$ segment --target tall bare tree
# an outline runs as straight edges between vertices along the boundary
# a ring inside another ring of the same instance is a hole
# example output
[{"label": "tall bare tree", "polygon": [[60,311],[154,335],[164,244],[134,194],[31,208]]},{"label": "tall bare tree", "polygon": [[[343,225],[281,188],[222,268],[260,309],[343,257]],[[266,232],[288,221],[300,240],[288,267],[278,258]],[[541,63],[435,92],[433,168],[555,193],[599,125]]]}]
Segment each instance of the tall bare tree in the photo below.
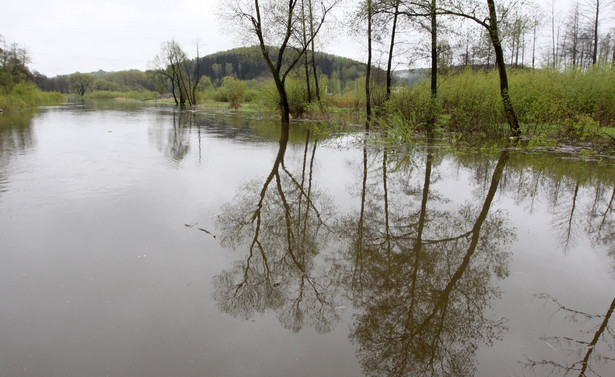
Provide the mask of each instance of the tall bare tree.
[{"label": "tall bare tree", "polygon": [[223,12],[231,19],[240,23],[239,33],[244,33],[248,31],[249,39],[256,39],[260,47],[261,53],[272,75],[279,97],[279,107],[282,125],[288,126],[290,119],[290,108],[285,84],[287,77],[303,56],[321,29],[325,21],[326,17],[339,0],[317,0],[318,7],[313,7],[311,20],[314,24],[310,34],[303,38],[301,23],[303,9],[299,0],[278,1],[274,0],[229,0],[224,6]]},{"label": "tall bare tree", "polygon": [[371,78],[372,56],[372,38],[373,16],[373,7],[372,0],[366,0],[366,4],[367,30],[367,42],[368,56],[366,66],[365,92],[366,96],[366,131],[369,131],[371,119],[372,112],[371,105]]},{"label": "tall bare tree", "polygon": [[450,7],[443,8],[439,8],[438,13],[447,14],[461,17],[472,20],[486,29],[490,38],[495,53],[496,63],[499,72],[500,92],[503,103],[504,110],[510,129],[512,136],[519,136],[521,132],[518,120],[509,93],[509,86],[503,50],[502,42],[498,25],[498,14],[495,2],[494,0],[486,0],[487,10],[476,1],[452,1]]}]

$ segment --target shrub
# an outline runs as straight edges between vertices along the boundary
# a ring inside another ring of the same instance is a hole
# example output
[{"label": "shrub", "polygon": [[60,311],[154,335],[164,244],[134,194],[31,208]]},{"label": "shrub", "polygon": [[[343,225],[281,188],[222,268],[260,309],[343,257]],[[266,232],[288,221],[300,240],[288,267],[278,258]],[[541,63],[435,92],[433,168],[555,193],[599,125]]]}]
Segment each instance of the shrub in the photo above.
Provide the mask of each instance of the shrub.
[{"label": "shrub", "polygon": [[4,111],[19,111],[28,108],[59,103],[63,101],[65,97],[61,94],[56,92],[44,92],[42,91],[32,83],[26,82],[21,82],[14,85],[10,94],[0,94],[0,108]]},{"label": "shrub", "polygon": [[385,113],[390,115],[395,114],[401,121],[410,122],[415,127],[431,123],[441,113],[441,104],[440,100],[432,101],[429,82],[425,81],[421,81],[413,86],[395,88],[392,92],[391,97],[385,108]]},{"label": "shrub", "polygon": [[236,109],[240,108],[241,104],[244,100],[247,89],[247,84],[243,81],[235,79],[231,76],[226,76],[228,77],[224,77],[221,87],[217,89],[217,90],[213,98],[217,101],[224,102],[229,102],[229,108]]}]

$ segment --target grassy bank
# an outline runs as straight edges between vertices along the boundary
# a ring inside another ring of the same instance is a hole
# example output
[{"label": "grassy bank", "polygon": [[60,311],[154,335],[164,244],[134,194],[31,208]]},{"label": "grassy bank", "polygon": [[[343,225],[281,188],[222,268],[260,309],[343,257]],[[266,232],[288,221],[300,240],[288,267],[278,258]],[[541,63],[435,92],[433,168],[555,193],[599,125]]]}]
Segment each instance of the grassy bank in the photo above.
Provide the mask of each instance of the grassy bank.
[{"label": "grassy bank", "polygon": [[141,91],[134,90],[126,91],[117,91],[97,90],[92,92],[88,93],[84,96],[87,99],[129,99],[141,101],[146,101],[157,100],[161,98],[161,95],[157,92],[149,91],[145,90]]},{"label": "grassy bank", "polygon": [[44,92],[39,89],[32,83],[23,82],[15,85],[8,95],[0,91],[0,110],[9,112],[18,111],[39,106],[57,104],[64,101],[64,95],[56,92]]},{"label": "grassy bank", "polygon": [[[585,141],[612,137],[615,124],[615,68],[597,65],[586,71],[571,69],[562,72],[551,70],[510,70],[509,75],[511,99],[525,135],[539,137],[550,137]],[[488,133],[506,132],[507,128],[500,95],[497,71],[474,71],[470,69],[441,76],[438,91],[438,100],[435,106],[445,128],[454,131]],[[423,81],[411,87],[402,88],[394,92],[392,98],[387,107],[388,118],[395,120],[396,126],[415,127],[427,124],[430,106],[430,90],[428,81]]]}]

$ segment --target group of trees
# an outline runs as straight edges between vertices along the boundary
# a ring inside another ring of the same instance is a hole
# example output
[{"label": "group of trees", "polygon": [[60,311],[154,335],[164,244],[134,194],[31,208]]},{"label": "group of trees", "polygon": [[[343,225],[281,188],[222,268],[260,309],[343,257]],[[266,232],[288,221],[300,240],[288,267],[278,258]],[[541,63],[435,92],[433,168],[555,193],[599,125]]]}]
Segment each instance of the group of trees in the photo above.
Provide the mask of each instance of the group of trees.
[{"label": "group of trees", "polygon": [[26,69],[27,55],[23,49],[2,41],[0,79],[5,90],[10,90],[11,84],[28,77],[42,89],[82,95],[91,90],[114,92],[130,90],[168,93],[178,105],[197,105],[200,90],[210,85],[220,87],[228,77],[241,80],[269,78],[274,85],[283,124],[287,124],[293,111],[287,86],[290,81],[302,80],[303,102],[322,104],[321,94],[334,92],[343,93],[348,83],[352,81],[355,92],[360,85],[364,88],[360,99],[365,108],[369,127],[372,112],[381,115],[392,96],[396,66],[419,61],[429,62],[431,99],[428,124],[435,124],[442,107],[438,98],[438,89],[443,82],[438,75],[453,65],[497,67],[502,111],[513,135],[520,135],[520,125],[510,92],[507,68],[527,65],[558,68],[569,66],[586,68],[601,61],[615,62],[615,38],[612,30],[601,34],[602,22],[614,2],[607,0],[578,0],[565,18],[555,12],[557,4],[554,0],[550,3],[550,23],[546,22],[545,10],[531,1],[495,0],[365,0],[356,4],[347,24],[342,25],[367,42],[367,62],[360,67],[348,59],[336,58],[316,52],[319,35],[325,30],[337,6],[344,0],[232,0],[226,4],[224,11],[233,27],[255,46],[200,57],[198,44],[194,59],[173,39],[163,43],[148,72],[128,71],[105,74],[93,73],[48,78],[36,72],[32,74]]},{"label": "group of trees", "polygon": [[[190,60],[185,52],[176,41],[171,40],[166,42],[162,45],[160,53],[155,57],[152,72],[153,76],[158,83],[172,95],[176,104],[184,106],[187,102],[190,106],[196,105],[197,101],[196,96],[196,90],[201,76],[198,64]],[[196,62],[199,62],[199,48],[197,43],[197,50]]]},{"label": "group of trees", "polygon": [[30,59],[26,49],[18,44],[6,41],[4,37],[0,34],[0,87],[4,95],[5,94],[9,94],[13,89],[16,84],[32,77],[32,74],[26,66],[30,61]]},{"label": "group of trees", "polygon": [[551,50],[548,56],[548,62],[552,67],[577,66],[585,68],[600,61],[615,61],[615,30],[611,29],[601,35],[600,31],[602,20],[606,18],[604,14],[615,4],[608,0],[586,0],[575,2],[572,7],[567,13],[560,14],[555,11],[556,6],[552,1],[550,12],[551,40]]},{"label": "group of trees", "polygon": [[[434,105],[434,123],[439,71],[442,61],[450,65],[454,53],[450,41],[461,39],[462,31],[467,32],[465,49],[456,48],[466,65],[494,65],[498,69],[503,109],[512,134],[520,135],[520,127],[509,92],[507,65],[523,66],[530,55],[532,68],[537,65],[539,27],[543,20],[541,9],[530,1],[486,0],[459,1],[455,0],[366,0],[360,2],[352,18],[353,30],[366,35],[367,53],[365,91],[368,126],[374,103],[374,84],[371,75],[373,67],[387,67],[383,101],[390,99],[395,63],[404,59],[399,57],[409,52],[398,49],[405,43],[419,39],[429,41],[426,56],[431,63],[431,88]],[[310,85],[318,85],[318,76],[313,57],[314,44],[327,16],[339,1],[307,1],[289,0],[285,2],[235,0],[226,11],[229,17],[242,24],[241,33],[248,33],[261,48],[262,55],[274,79],[280,98],[280,107],[283,124],[289,119],[285,82],[292,68],[304,66],[308,98],[312,100]],[[596,0],[585,0],[573,7],[574,22],[565,24],[566,32],[563,38],[555,34],[555,16],[552,23],[553,55],[543,54],[556,66],[557,61],[581,67],[597,63],[602,56],[606,60],[612,50],[610,33],[600,38],[599,34],[603,11],[608,4]],[[376,50],[381,58],[379,62],[374,57]],[[416,49],[414,56],[406,59],[416,59]],[[314,9],[320,9],[319,13],[314,14]]]}]

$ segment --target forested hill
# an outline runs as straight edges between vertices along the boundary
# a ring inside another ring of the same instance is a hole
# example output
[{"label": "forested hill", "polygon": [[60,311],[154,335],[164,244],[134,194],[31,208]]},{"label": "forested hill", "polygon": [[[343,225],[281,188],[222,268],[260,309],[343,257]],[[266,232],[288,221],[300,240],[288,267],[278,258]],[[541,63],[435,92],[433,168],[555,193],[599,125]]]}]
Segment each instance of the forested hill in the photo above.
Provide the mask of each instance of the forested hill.
[{"label": "forested hill", "polygon": [[[233,49],[208,55],[200,58],[200,74],[208,76],[214,81],[219,80],[225,76],[231,76],[243,80],[249,80],[259,78],[268,78],[270,74],[260,50],[258,46]],[[365,64],[354,60],[320,52],[316,52],[315,58],[320,74],[324,74],[330,77],[336,76],[345,80],[354,80],[359,77],[365,75]],[[296,69],[302,69],[305,65],[299,63]],[[275,56],[275,51],[271,54]]]}]

